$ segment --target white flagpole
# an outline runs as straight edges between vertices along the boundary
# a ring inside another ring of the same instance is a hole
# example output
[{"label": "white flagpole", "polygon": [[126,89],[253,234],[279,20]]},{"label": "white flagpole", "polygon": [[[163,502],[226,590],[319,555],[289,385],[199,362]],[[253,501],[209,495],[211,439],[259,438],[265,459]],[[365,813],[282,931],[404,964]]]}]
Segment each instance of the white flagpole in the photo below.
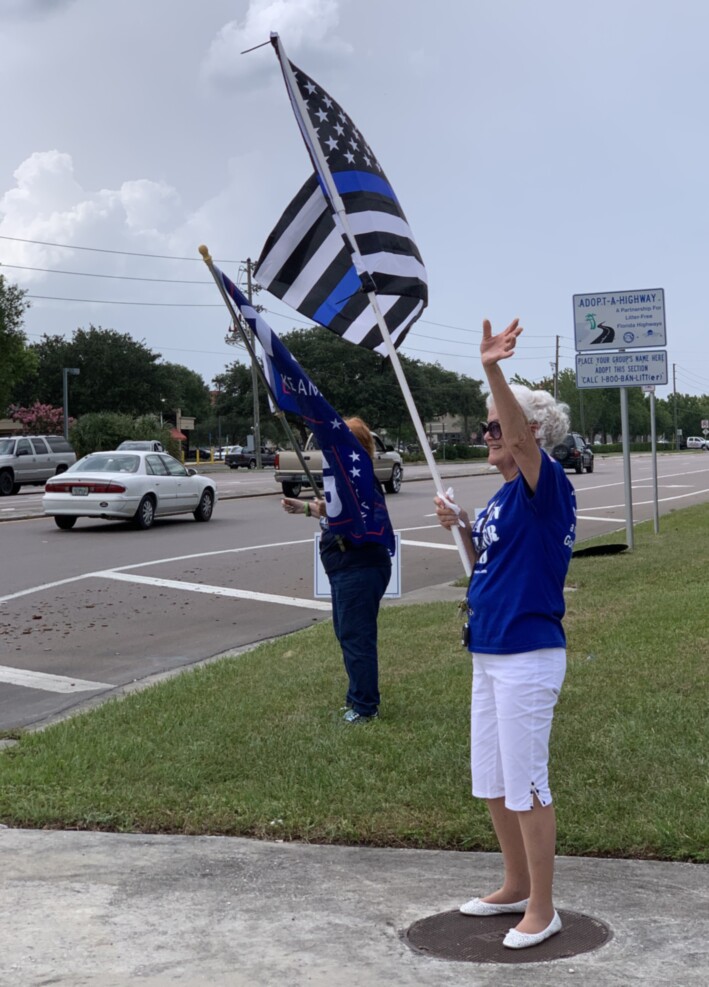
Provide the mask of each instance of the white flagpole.
[{"label": "white flagpole", "polygon": [[[271,33],[271,40],[276,51],[296,118],[317,173],[323,180],[342,230],[348,241],[358,273],[366,271],[355,238],[350,227],[346,211],[311,123],[292,70],[277,33]],[[444,490],[439,472],[422,423],[397,353],[374,292],[368,292],[368,299],[375,315],[380,332],[408,409],[421,447],[438,493]],[[470,576],[472,572],[471,564],[464,546],[460,529],[455,527],[451,529],[466,575]]]}]

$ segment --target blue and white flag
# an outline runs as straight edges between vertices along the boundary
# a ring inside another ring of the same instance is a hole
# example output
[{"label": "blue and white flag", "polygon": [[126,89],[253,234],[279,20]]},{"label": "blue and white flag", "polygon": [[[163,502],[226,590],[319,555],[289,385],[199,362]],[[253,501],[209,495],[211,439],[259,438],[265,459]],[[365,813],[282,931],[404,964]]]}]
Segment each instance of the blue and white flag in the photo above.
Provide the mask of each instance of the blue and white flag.
[{"label": "blue and white flag", "polygon": [[[272,37],[295,113],[315,170],[294,198],[265,243],[255,271],[259,283],[293,308],[353,343],[386,353],[375,314],[369,303],[367,292],[374,292],[394,345],[398,346],[427,303],[427,273],[402,208],[377,159],[351,119],[321,86],[286,59],[277,37]],[[355,243],[346,235],[342,219],[327,189],[335,188]]]},{"label": "blue and white flag", "polygon": [[323,484],[329,530],[357,545],[367,541],[384,544],[393,556],[395,545],[394,534],[380,487],[375,481],[373,464],[369,455],[343,420],[325,399],[289,351],[243,294],[224,273],[213,267],[224,288],[259,341],[264,355],[264,369],[279,407],[302,417],[313,433],[323,456]]}]

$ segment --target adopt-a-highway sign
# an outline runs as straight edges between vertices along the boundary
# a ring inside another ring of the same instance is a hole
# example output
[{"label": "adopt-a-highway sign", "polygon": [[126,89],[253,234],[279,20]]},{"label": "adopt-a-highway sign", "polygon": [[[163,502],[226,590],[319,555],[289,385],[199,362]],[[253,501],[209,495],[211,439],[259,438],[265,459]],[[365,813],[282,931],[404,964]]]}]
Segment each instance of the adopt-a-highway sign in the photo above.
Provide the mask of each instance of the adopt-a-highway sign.
[{"label": "adopt-a-highway sign", "polygon": [[667,385],[668,378],[667,351],[635,351],[626,352],[602,353],[578,353],[576,357],[576,379],[578,388],[599,388],[630,387],[646,385]]},{"label": "adopt-a-highway sign", "polygon": [[577,350],[617,349],[666,345],[665,302],[663,288],[628,291],[604,292],[573,295],[575,339]]}]

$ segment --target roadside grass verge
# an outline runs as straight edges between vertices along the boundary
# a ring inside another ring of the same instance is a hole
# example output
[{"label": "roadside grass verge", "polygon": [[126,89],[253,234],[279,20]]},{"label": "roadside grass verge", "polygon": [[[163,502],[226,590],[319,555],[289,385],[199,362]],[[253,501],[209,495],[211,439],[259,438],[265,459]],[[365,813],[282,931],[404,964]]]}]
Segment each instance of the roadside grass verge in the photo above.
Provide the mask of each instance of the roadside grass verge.
[{"label": "roadside grass verge", "polygon": [[[345,678],[330,622],[260,646],[241,656],[209,664],[36,733],[23,733],[17,745],[0,752],[0,821],[10,826],[252,836],[260,838],[384,846],[497,850],[484,805],[469,796],[469,658],[458,643],[459,621],[454,603],[384,608],[380,623],[382,714],[378,722],[362,727],[343,726],[337,711],[344,696]],[[574,559],[567,583],[568,670],[552,737],[552,785],[557,809],[559,853],[709,861],[709,748],[707,732],[709,633],[706,596],[709,555],[709,504],[670,514],[655,537],[650,524],[637,527],[634,553]],[[620,533],[602,541],[623,541]]]}]

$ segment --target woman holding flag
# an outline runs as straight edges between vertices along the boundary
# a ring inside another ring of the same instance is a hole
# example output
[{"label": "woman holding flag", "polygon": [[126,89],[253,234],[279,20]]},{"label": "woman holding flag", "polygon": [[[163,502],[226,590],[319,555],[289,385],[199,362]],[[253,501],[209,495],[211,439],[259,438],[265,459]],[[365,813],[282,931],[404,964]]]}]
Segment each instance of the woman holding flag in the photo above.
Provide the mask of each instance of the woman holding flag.
[{"label": "woman holding flag", "polygon": [[[357,543],[338,533],[328,520],[326,499],[316,499],[311,502],[285,497],[281,504],[288,514],[300,513],[317,518],[322,529],[320,556],[331,586],[334,631],[341,647],[348,681],[343,720],[349,724],[365,724],[377,718],[380,699],[378,680],[377,623],[379,607],[391,575],[391,559],[388,547],[381,541],[361,540]],[[343,421],[372,461],[374,455],[374,441],[368,426],[358,417]],[[375,488],[380,497],[383,514],[378,520],[391,531],[391,525],[384,505],[384,495],[378,480],[373,476]],[[327,480],[325,476],[325,495],[329,494]]]}]

